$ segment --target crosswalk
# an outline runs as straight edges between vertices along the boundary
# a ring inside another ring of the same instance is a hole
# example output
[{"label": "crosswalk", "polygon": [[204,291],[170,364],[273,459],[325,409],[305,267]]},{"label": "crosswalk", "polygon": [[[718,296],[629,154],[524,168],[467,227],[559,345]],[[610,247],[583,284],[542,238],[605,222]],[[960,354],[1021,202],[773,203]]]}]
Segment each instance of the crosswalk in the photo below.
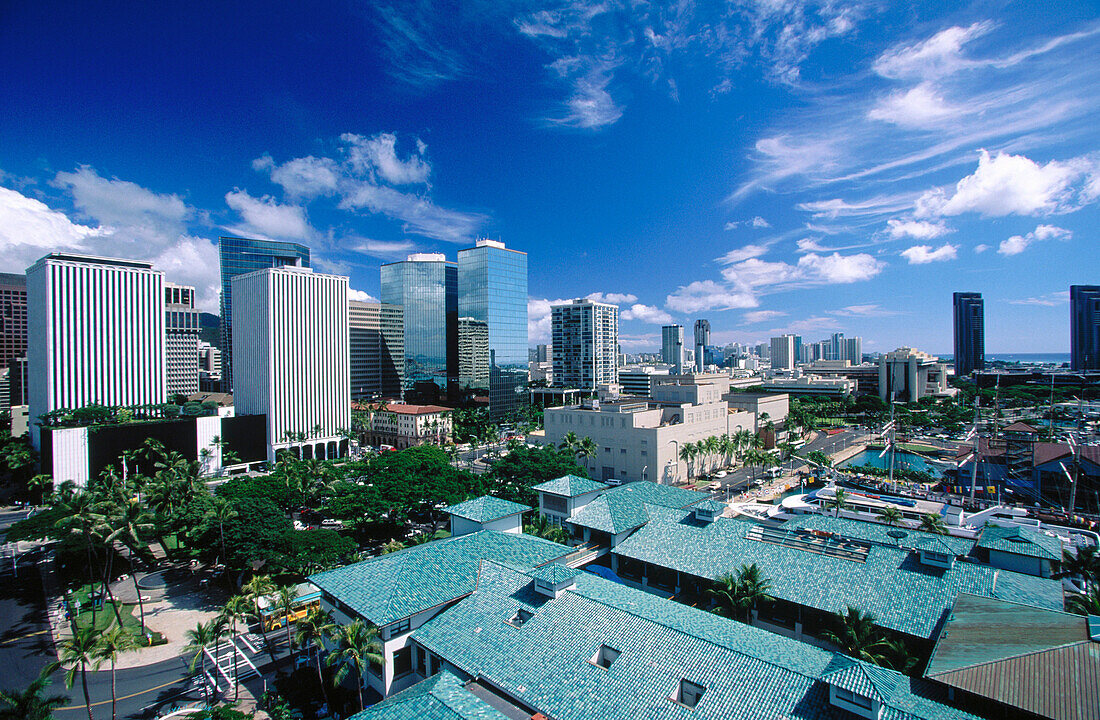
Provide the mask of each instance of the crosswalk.
[{"label": "crosswalk", "polygon": [[239,683],[261,674],[252,659],[260,653],[262,646],[259,638],[252,633],[244,633],[224,639],[212,647],[203,648],[210,663],[206,675],[206,680],[211,688],[219,692],[233,687],[234,681]]}]

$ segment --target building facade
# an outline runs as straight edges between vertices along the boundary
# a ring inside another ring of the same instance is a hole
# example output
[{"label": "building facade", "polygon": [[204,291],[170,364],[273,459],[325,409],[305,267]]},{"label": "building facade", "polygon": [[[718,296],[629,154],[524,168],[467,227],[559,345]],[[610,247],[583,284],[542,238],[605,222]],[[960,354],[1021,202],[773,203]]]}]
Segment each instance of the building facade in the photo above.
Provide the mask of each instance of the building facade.
[{"label": "building facade", "polygon": [[662,361],[672,366],[674,373],[684,372],[685,353],[684,342],[684,328],[680,325],[667,325],[662,327]]},{"label": "building facade", "polygon": [[984,302],[980,293],[970,292],[955,292],[953,296],[954,358],[954,371],[956,377],[968,376],[975,370],[984,370]]},{"label": "building facade", "polygon": [[13,359],[25,356],[27,337],[27,302],[26,277],[22,274],[0,273],[0,367],[6,367]]},{"label": "building facade", "polygon": [[167,391],[168,397],[193,394],[199,390],[199,337],[200,333],[199,316],[194,306],[195,288],[165,282],[166,371]]},{"label": "building facade", "polygon": [[381,302],[402,308],[404,328],[404,359],[403,382],[406,391],[413,390],[419,385],[431,383],[444,390],[457,385],[459,373],[458,359],[458,271],[456,263],[446,261],[444,255],[431,253],[410,254],[405,261],[381,265]]},{"label": "building facade", "polygon": [[365,444],[377,447],[387,445],[398,450],[426,444],[441,446],[451,441],[453,428],[450,409],[440,406],[397,403],[388,403],[382,409],[369,411],[370,416],[366,429],[361,436],[361,441]]},{"label": "building facade", "polygon": [[952,394],[947,382],[946,365],[933,356],[911,348],[899,348],[894,351],[882,355],[879,359],[879,397],[885,402],[899,401],[906,402],[915,402],[924,396],[941,396]]},{"label": "building facade", "polygon": [[37,448],[40,439],[37,422],[42,415],[56,410],[81,408],[90,404],[128,406],[165,403],[166,395],[164,275],[145,262],[61,253],[44,256],[27,271],[28,325],[28,385],[32,441]]},{"label": "building facade", "polygon": [[307,246],[295,243],[224,236],[219,238],[219,257],[221,288],[220,308],[223,361],[222,372],[223,389],[227,392],[232,391],[232,317],[232,279],[239,275],[267,268],[289,266],[310,267],[310,252]]},{"label": "building facade", "polygon": [[479,238],[474,247],[458,251],[458,332],[460,385],[464,393],[488,397],[490,416],[494,418],[504,417],[527,403],[527,294],[527,254],[506,248],[503,243]]},{"label": "building facade", "polygon": [[198,348],[199,382],[201,391],[214,392],[220,390],[222,377],[222,357],[221,350],[217,347],[204,342],[200,341]]},{"label": "building facade", "polygon": [[771,338],[771,362],[773,370],[790,370],[794,368],[797,358],[796,336],[788,334]]},{"label": "building facade", "polygon": [[641,397],[650,397],[652,388],[656,383],[668,378],[670,374],[668,368],[658,368],[651,366],[629,366],[618,369],[618,382],[623,394]]},{"label": "building facade", "polygon": [[274,462],[277,451],[289,450],[305,459],[330,459],[347,455],[348,443],[342,432],[351,427],[351,396],[347,277],[313,273],[309,268],[286,267],[266,269],[234,277],[234,347],[239,373],[233,397],[238,415],[266,415],[267,460]]},{"label": "building facade", "polygon": [[1077,371],[1100,370],[1100,285],[1075,285],[1070,287],[1071,323],[1071,369]]},{"label": "building facade", "polygon": [[553,382],[555,387],[573,388],[588,392],[594,392],[598,386],[612,384],[617,378],[618,306],[585,299],[574,299],[570,303],[552,306],[553,363]]},{"label": "building facade", "polygon": [[403,314],[400,306],[351,300],[349,306],[350,367],[352,398],[356,400],[369,400],[382,397],[395,398],[401,396],[404,365],[404,333]]},{"label": "building facade", "polygon": [[707,348],[710,344],[710,335],[711,327],[709,321],[705,319],[700,319],[695,322],[694,329],[695,353],[695,369],[699,372],[703,372],[706,361]]}]

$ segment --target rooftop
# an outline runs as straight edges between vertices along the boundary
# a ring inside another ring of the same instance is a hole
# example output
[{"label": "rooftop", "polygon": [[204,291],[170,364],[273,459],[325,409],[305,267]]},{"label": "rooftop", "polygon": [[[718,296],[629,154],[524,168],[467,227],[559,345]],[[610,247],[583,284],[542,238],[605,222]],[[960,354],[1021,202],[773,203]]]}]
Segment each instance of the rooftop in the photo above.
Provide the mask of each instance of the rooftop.
[{"label": "rooftop", "polygon": [[450,672],[444,670],[434,676],[390,697],[385,701],[353,716],[348,720],[507,720],[506,716],[500,713],[467,689],[465,684]]},{"label": "rooftop", "polygon": [[411,404],[393,403],[385,405],[383,412],[390,412],[398,414],[412,415],[435,414],[445,412],[449,412],[453,409],[445,407],[432,405],[419,405]]},{"label": "rooftop", "polygon": [[612,550],[617,555],[677,570],[699,578],[713,579],[726,572],[734,572],[742,564],[756,563],[773,584],[769,594],[790,602],[829,612],[844,612],[849,605],[873,614],[878,625],[921,638],[933,638],[945,612],[962,592],[1022,602],[1046,608],[1061,609],[1063,600],[1060,582],[997,569],[971,562],[959,562],[949,569],[924,566],[910,550],[882,545],[867,545],[850,558],[843,553],[814,552],[782,543],[762,542],[751,537],[760,533],[760,524],[743,519],[720,519],[708,524],[696,522],[689,512],[647,506],[649,522]]},{"label": "rooftop", "polygon": [[[848,538],[866,541],[882,545],[921,549],[924,541],[936,539],[949,546],[953,555],[967,555],[974,547],[974,540],[947,535],[939,535],[904,526],[893,527],[887,524],[846,518],[837,518],[822,514],[808,514],[799,516],[784,523],[783,527],[787,529],[802,529],[833,533]],[[900,537],[896,536],[905,533]]]},{"label": "rooftop", "polygon": [[[637,718],[778,718],[830,720],[851,717],[829,704],[827,682],[853,683],[863,674],[888,709],[882,718],[959,720],[974,717],[936,701],[943,693],[932,684],[866,665],[825,650],[614,583],[586,572],[576,576],[576,584],[553,600],[536,592],[530,574],[513,567],[486,561],[482,564],[476,590],[454,607],[414,631],[414,639],[472,677],[480,677],[515,700],[557,720],[633,720]],[[673,699],[682,680],[701,686],[702,692],[693,710]],[[519,629],[506,621],[521,609],[532,614]],[[605,646],[614,654],[601,654]]]},{"label": "rooftop", "polygon": [[568,521],[573,525],[617,535],[645,524],[649,520],[644,505],[672,508],[684,508],[709,499],[709,495],[701,492],[668,486],[646,481],[636,481],[613,488],[578,510]]},{"label": "rooftop", "polygon": [[472,591],[476,582],[478,563],[485,558],[527,567],[537,566],[567,555],[571,548],[530,535],[489,531],[481,531],[427,543],[311,576],[308,580],[365,620],[383,626],[425,610],[450,602]]},{"label": "rooftop", "polygon": [[533,486],[533,490],[537,492],[543,492],[566,497],[576,497],[587,493],[609,489],[610,486],[600,482],[570,474]]},{"label": "rooftop", "polygon": [[1062,560],[1062,544],[1058,538],[1033,528],[1016,526],[1012,527],[1005,527],[989,525],[984,528],[977,543],[977,547],[1025,556],[1058,561]]},{"label": "rooftop", "polygon": [[479,523],[484,523],[532,510],[529,506],[486,495],[444,508],[445,513]]},{"label": "rooftop", "polygon": [[937,642],[925,673],[927,678],[1046,717],[1061,720],[1097,720],[1100,716],[1100,643],[1090,639],[1087,617],[966,594],[960,594]]}]

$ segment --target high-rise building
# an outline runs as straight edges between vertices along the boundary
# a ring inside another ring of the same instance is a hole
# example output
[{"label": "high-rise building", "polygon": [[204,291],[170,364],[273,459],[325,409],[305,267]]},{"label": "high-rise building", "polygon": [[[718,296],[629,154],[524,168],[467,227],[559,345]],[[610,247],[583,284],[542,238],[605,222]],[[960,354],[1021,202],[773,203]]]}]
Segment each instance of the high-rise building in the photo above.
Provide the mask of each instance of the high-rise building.
[{"label": "high-rise building", "polygon": [[0,367],[7,367],[10,361],[15,358],[24,356],[26,352],[27,330],[27,307],[26,276],[21,274],[0,273]]},{"label": "high-rise building", "polygon": [[527,253],[509,249],[501,242],[479,238],[474,247],[458,251],[458,334],[460,387],[464,393],[488,397],[490,417],[501,418],[528,402],[527,383]]},{"label": "high-rise building", "polygon": [[1100,370],[1100,285],[1075,285],[1070,287],[1071,321],[1071,369],[1078,371],[1091,370]]},{"label": "high-rise building", "polygon": [[616,305],[601,303],[586,299],[576,299],[566,304],[552,306],[553,368],[553,383],[555,387],[573,388],[591,392],[596,390],[597,386],[615,383],[617,378],[618,309]]},{"label": "high-rise building", "polygon": [[710,337],[711,327],[709,321],[705,319],[700,319],[695,322],[694,329],[695,361],[695,369],[700,372],[703,372],[706,359],[706,348],[710,343]]},{"label": "high-rise building", "polygon": [[285,267],[265,269],[233,277],[233,338],[237,375],[233,392],[237,415],[264,415],[266,420],[266,444],[269,463],[274,461],[277,451],[288,450],[305,459],[330,459],[347,455],[347,441],[340,432],[351,427],[350,363],[347,277],[313,273],[309,268]]},{"label": "high-rise building", "polygon": [[843,333],[833,333],[830,340],[830,356],[825,359],[842,361],[847,359],[847,346]]},{"label": "high-rise building", "polygon": [[794,369],[796,358],[795,336],[790,334],[786,334],[781,336],[771,338],[770,343],[770,353],[772,370],[790,370]]},{"label": "high-rise building", "polygon": [[199,355],[198,351],[200,330],[198,313],[194,308],[195,288],[165,282],[166,369],[167,395],[171,397],[178,394],[190,395],[199,391]]},{"label": "high-rise building", "polygon": [[217,391],[221,386],[221,378],[222,358],[220,348],[200,340],[198,348],[199,383],[201,391],[210,392]]},{"label": "high-rise building", "polygon": [[536,354],[535,361],[540,363],[551,362],[552,360],[552,351],[548,345],[540,344],[536,348]]},{"label": "high-rise building", "polygon": [[403,381],[406,391],[414,390],[421,384],[420,395],[425,392],[424,383],[432,383],[444,390],[457,385],[459,372],[458,363],[458,271],[456,263],[446,261],[444,254],[418,253],[407,256],[407,260],[381,265],[381,302],[402,308],[404,327],[404,360]]},{"label": "high-rise building", "polygon": [[232,360],[232,277],[267,268],[290,266],[310,267],[310,252],[308,247],[295,243],[224,236],[219,239],[219,258],[221,281],[220,312],[222,329],[222,350],[223,356],[222,379],[224,390],[228,392],[233,389]]},{"label": "high-rise building", "polygon": [[76,410],[91,404],[129,406],[165,403],[166,399],[164,276],[147,262],[60,253],[46,255],[27,270],[28,324],[28,389],[33,442],[37,448],[40,440],[37,421],[42,415],[60,409]]},{"label": "high-rise building", "polygon": [[846,359],[853,365],[857,365],[861,364],[863,360],[862,341],[862,337],[857,336],[846,339]]},{"label": "high-rise building", "polygon": [[684,329],[680,324],[662,326],[662,362],[673,366],[673,371],[677,374],[682,373],[685,358],[684,347]]},{"label": "high-rise building", "polygon": [[955,292],[953,296],[954,360],[954,369],[956,377],[969,376],[972,371],[984,369],[984,302],[980,293],[972,292]]},{"label": "high-rise building", "polygon": [[356,400],[369,400],[382,397],[393,398],[401,396],[404,365],[404,333],[402,311],[399,306],[349,300],[349,321],[351,396]]}]

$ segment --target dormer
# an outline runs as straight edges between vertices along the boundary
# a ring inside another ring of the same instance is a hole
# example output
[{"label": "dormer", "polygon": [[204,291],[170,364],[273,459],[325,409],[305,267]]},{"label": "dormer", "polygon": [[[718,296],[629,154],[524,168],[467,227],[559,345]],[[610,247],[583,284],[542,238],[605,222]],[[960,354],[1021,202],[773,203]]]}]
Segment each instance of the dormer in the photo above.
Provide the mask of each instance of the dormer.
[{"label": "dormer", "polygon": [[938,537],[933,536],[928,538],[923,537],[913,542],[913,548],[918,553],[921,564],[942,569],[951,569],[955,563],[956,555],[952,547]]},{"label": "dormer", "polygon": [[828,685],[829,702],[832,706],[869,720],[878,720],[883,713],[886,703],[897,682],[898,675],[892,671],[881,668],[838,655],[830,665],[837,668],[822,675],[821,679]]},{"label": "dormer", "polygon": [[581,571],[554,562],[534,569],[528,574],[533,580],[535,590],[539,593],[555,599],[568,590],[575,586],[575,578]]},{"label": "dormer", "polygon": [[695,519],[705,523],[713,523],[717,518],[722,516],[726,508],[725,504],[712,500],[707,500],[697,504],[693,508]]}]

